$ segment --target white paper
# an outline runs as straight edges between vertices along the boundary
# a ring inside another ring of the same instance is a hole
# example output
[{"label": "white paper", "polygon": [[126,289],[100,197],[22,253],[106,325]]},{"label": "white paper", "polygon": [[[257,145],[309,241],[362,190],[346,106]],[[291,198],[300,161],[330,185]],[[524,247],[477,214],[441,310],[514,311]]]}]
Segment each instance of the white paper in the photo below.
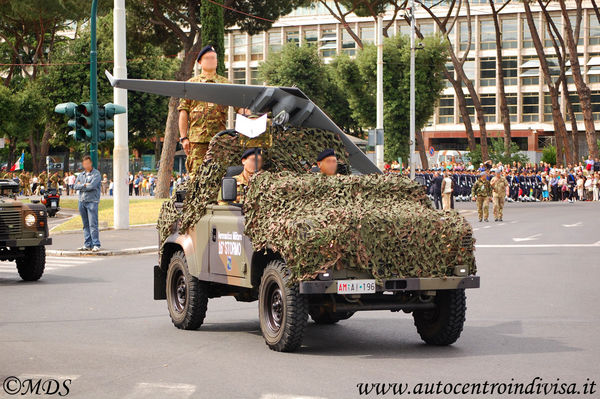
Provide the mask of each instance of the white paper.
[{"label": "white paper", "polygon": [[235,130],[241,134],[250,138],[256,137],[260,135],[266,131],[267,123],[267,114],[265,113],[260,117],[255,119],[251,119],[246,117],[241,114],[236,114]]}]

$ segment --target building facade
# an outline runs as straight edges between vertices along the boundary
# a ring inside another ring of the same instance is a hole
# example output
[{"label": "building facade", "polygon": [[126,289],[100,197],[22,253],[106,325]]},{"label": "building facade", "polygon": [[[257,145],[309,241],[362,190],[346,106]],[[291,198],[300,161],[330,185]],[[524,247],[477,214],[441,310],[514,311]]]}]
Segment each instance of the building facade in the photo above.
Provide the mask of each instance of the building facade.
[{"label": "building facade", "polygon": [[[541,147],[554,142],[554,130],[548,89],[544,83],[539,61],[529,30],[522,3],[514,2],[505,6],[500,15],[502,35],[502,60],[506,95],[509,108],[513,141],[534,160],[538,160]],[[344,52],[354,57],[359,47],[338,20],[337,21],[321,3],[301,8],[280,19],[266,32],[251,37],[235,28],[228,30],[225,39],[225,61],[229,79],[234,83],[262,85],[257,72],[259,65],[270,53],[280,51],[283,45],[290,42],[299,46],[316,45],[323,60],[328,63],[336,54]],[[485,115],[488,137],[499,137],[503,136],[497,80],[495,31],[489,3],[483,0],[471,1],[471,43],[464,69],[479,94]],[[454,89],[448,81],[434,113],[423,132],[426,149],[433,146],[435,150],[452,149],[463,150],[467,148],[466,132],[460,116]],[[590,2],[585,0],[578,46],[579,59],[582,73],[591,90],[593,114],[600,130],[600,25]],[[374,18],[362,18],[351,15],[346,20],[363,42],[373,44],[376,32]],[[469,46],[467,15],[461,15],[449,37],[458,55],[463,55]],[[580,154],[587,154],[581,110],[572,78],[567,70],[570,100],[573,104],[578,125]],[[552,45],[541,10],[531,5],[540,37],[547,51],[549,64],[557,67]],[[394,20],[390,9],[384,16],[384,25],[390,24],[388,35],[409,34],[410,27],[401,16]],[[424,35],[437,33],[437,26],[424,10],[416,8],[416,24]],[[557,5],[549,6],[552,21],[564,32],[565,24]],[[479,138],[479,129],[472,104],[467,96],[475,137]],[[574,27],[576,15],[574,4],[569,4],[571,22]],[[572,125],[568,121],[563,93],[561,104],[569,131]],[[446,10],[442,4],[434,8],[436,15],[444,15]],[[452,71],[452,62],[446,65]]]}]

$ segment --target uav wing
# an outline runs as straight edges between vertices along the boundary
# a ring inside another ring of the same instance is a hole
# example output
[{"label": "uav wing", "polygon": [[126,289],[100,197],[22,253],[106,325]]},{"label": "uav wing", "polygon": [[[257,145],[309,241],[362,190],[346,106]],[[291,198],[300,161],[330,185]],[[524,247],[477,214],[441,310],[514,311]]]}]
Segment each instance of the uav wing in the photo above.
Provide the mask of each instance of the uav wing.
[{"label": "uav wing", "polygon": [[308,127],[324,129],[338,133],[349,155],[349,160],[352,167],[365,174],[381,172],[377,167],[346,135],[335,123],[298,88],[262,86],[254,86],[235,84],[207,83],[196,83],[181,81],[146,80],[136,79],[121,79],[113,77],[109,72],[104,71],[112,87],[179,98],[186,98],[230,106],[247,108],[256,113],[263,113],[271,110],[273,115],[277,115],[282,111],[286,111],[289,115],[288,125],[299,127]]}]

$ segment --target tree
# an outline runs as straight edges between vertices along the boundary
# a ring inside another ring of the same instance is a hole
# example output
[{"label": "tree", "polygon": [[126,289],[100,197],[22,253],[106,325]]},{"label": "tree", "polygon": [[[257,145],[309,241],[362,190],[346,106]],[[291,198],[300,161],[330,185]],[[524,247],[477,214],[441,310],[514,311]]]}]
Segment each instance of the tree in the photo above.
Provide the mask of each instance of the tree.
[{"label": "tree", "polygon": [[[203,43],[202,38],[202,25],[200,7],[205,0],[132,0],[130,9],[137,14],[136,20],[141,21],[145,20],[155,25],[157,30],[165,30],[178,39],[178,47],[184,54],[179,68],[174,75],[175,80],[188,80],[192,75],[194,64]],[[249,2],[244,0],[227,0],[223,3],[224,11],[224,21],[225,27],[237,25],[245,32],[252,34],[268,29],[279,16],[287,14],[300,5],[304,4],[307,0],[266,0]],[[178,114],[176,109],[178,104],[178,98],[170,98],[163,146],[161,154],[156,197],[163,198],[168,196],[174,156],[178,138]]]},{"label": "tree", "polygon": [[[520,162],[524,164],[528,162],[528,158],[525,154],[518,152],[520,151],[519,147],[516,143],[512,142],[509,150],[509,154],[507,157],[505,150],[505,144],[503,138],[490,138],[489,153],[489,158],[494,163],[502,162],[504,165],[508,165],[514,162]],[[469,152],[469,157],[472,164],[476,165],[482,162],[481,146],[477,144],[476,150]]]},{"label": "tree", "polygon": [[[402,157],[406,159],[409,151],[409,123],[410,91],[410,40],[405,36],[400,35],[384,39],[384,118],[385,144],[385,159],[389,161]],[[376,92],[376,67],[377,49],[375,45],[367,44],[357,55],[355,61],[351,60],[345,55],[338,56],[332,64],[337,70],[338,84],[347,96],[353,116],[363,128],[375,128],[376,120],[375,106]],[[424,38],[424,47],[416,53],[416,108],[416,129],[420,130],[430,118],[444,85],[442,71],[447,55],[446,45],[438,36]]]},{"label": "tree", "polygon": [[289,42],[283,47],[281,52],[270,54],[267,59],[260,65],[259,70],[260,78],[270,85],[281,86],[297,86],[339,126],[347,132],[354,131],[359,131],[358,125],[354,119],[344,92],[336,85],[334,80],[336,74],[333,68],[325,64],[319,56],[316,46],[305,46],[299,47]]}]

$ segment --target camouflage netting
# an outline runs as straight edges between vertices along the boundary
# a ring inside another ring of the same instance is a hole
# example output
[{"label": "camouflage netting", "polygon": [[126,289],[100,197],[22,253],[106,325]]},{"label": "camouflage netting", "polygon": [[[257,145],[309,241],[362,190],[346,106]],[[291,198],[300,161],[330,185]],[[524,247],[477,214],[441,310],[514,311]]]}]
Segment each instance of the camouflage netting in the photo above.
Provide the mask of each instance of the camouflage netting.
[{"label": "camouflage netting", "polygon": [[[246,222],[245,234],[251,238],[255,251],[270,247],[284,257],[298,279],[312,278],[318,273],[332,267],[371,271],[376,280],[391,277],[437,277],[451,274],[455,265],[467,265],[475,274],[475,263],[472,248],[471,228],[464,218],[454,211],[435,211],[421,186],[403,177],[390,175],[344,176],[325,177],[319,174],[306,173],[303,163],[313,163],[315,155],[325,148],[334,148],[341,164],[347,164],[347,155],[341,142],[335,133],[317,129],[282,129],[274,127],[269,130],[272,135],[272,146],[264,150],[264,171],[252,178],[244,207]],[[221,180],[229,166],[238,165],[240,155],[246,147],[243,138],[225,135],[213,139],[203,163],[194,177],[178,188],[188,190],[181,211],[175,209],[174,198],[163,204],[158,223],[161,244],[171,232],[173,223],[181,217],[181,229],[185,232],[205,214],[206,204],[216,203]]]},{"label": "camouflage netting", "polygon": [[[475,273],[475,264],[472,249],[471,228],[461,215],[453,211],[440,212],[433,209],[421,186],[405,178],[391,175],[343,176],[327,177],[319,174],[271,173],[265,172],[256,176],[251,182],[244,207],[246,218],[246,233],[256,248],[270,247],[284,257],[298,279],[314,278],[317,273],[332,267],[371,271],[376,279],[395,277],[438,277],[452,274],[454,265],[467,265]],[[463,242],[467,249],[461,249]]]},{"label": "camouflage netting", "polygon": [[[171,199],[163,203],[157,225],[161,247],[165,240],[172,232],[173,224],[181,215],[181,229],[185,231],[196,224],[206,211],[206,205],[216,203],[221,182],[229,166],[240,165],[240,157],[244,150],[253,145],[248,145],[246,137],[223,135],[212,139],[202,165],[194,176],[183,185],[177,187],[177,190],[187,190],[181,213],[175,208],[175,192]],[[343,144],[336,133],[320,129],[308,128],[292,128],[285,130],[276,126],[269,126],[269,130],[265,134],[270,135],[272,143],[269,147],[263,149],[263,170],[276,172],[284,170],[304,173],[304,164],[311,165],[315,160],[317,154],[326,148],[333,148],[337,154],[339,163],[344,165],[348,164],[348,158]]]}]

